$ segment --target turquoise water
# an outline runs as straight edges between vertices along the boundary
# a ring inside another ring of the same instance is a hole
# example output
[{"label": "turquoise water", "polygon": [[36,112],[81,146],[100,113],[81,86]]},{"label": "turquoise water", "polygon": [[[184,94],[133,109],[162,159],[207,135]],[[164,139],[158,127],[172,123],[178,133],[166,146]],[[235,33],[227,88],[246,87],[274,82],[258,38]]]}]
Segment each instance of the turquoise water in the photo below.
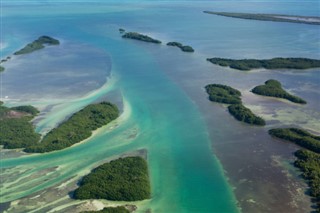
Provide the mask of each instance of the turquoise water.
[{"label": "turquoise water", "polygon": [[[37,122],[36,130],[42,134],[52,128],[72,113],[91,103],[104,98],[112,91],[118,91],[122,96],[125,108],[122,117],[111,125],[100,130],[85,142],[67,149],[51,153],[1,159],[1,168],[6,169],[1,186],[1,202],[13,201],[63,182],[72,177],[75,181],[101,163],[135,150],[146,149],[148,153],[148,159],[152,188],[152,199],[142,203],[137,203],[139,212],[151,208],[153,212],[239,212],[236,198],[223,169],[229,168],[235,158],[229,158],[229,163],[222,165],[214,153],[222,149],[213,150],[211,145],[233,142],[245,131],[226,114],[222,115],[219,110],[211,114],[201,102],[207,99],[202,88],[207,83],[216,82],[227,83],[242,90],[247,90],[270,77],[280,78],[286,86],[293,89],[297,94],[305,94],[310,105],[306,108],[292,107],[316,118],[320,117],[318,110],[318,69],[300,77],[298,73],[273,73],[261,72],[254,76],[232,71],[226,71],[206,63],[204,58],[213,56],[238,58],[247,57],[267,58],[278,56],[287,56],[319,58],[319,27],[286,23],[262,22],[237,20],[203,14],[203,10],[219,10],[310,15],[318,15],[317,0],[297,4],[290,1],[276,2],[245,2],[237,3],[233,1],[213,2],[197,1],[197,5],[192,1],[118,3],[105,0],[95,4],[64,4],[47,1],[46,4],[29,4],[18,1],[4,2],[3,11],[2,42],[4,47],[1,51],[2,57],[9,55],[30,41],[45,33],[63,41],[59,47],[51,47],[29,55],[15,57],[4,65],[7,69],[1,76],[3,84],[2,97],[9,96],[5,101],[6,105],[33,104],[43,110],[43,114]],[[166,46],[121,39],[118,31],[119,27],[148,34],[165,42],[176,40],[193,46],[196,50],[196,54],[186,54]],[[319,124],[310,122],[309,128],[318,131]],[[293,88],[298,79],[301,80],[302,89]],[[248,102],[252,107],[259,101],[251,100],[249,95]],[[239,134],[230,133],[230,128]],[[14,2],[20,4],[19,10]],[[229,154],[237,156],[236,151]]]}]

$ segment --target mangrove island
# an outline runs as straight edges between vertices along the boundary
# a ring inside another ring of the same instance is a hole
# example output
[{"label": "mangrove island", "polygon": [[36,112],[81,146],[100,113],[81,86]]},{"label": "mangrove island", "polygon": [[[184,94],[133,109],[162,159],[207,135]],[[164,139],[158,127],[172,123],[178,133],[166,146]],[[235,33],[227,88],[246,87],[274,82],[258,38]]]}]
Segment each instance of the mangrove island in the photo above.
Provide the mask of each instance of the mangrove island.
[{"label": "mangrove island", "polygon": [[283,89],[281,84],[280,82],[276,80],[271,79],[267,81],[266,80],[265,85],[259,85],[252,89],[252,92],[259,95],[274,97],[285,99],[286,99],[292,102],[302,104],[306,104],[307,102],[301,98],[290,94]]},{"label": "mangrove island", "polygon": [[3,72],[5,69],[3,66],[0,66],[0,72]]},{"label": "mangrove island", "polygon": [[141,41],[154,43],[158,44],[162,43],[161,41],[154,39],[146,35],[143,35],[139,33],[135,32],[128,32],[123,35],[122,34],[122,38],[126,38],[133,39]]},{"label": "mangrove island", "polygon": [[210,84],[205,87],[206,91],[209,95],[209,100],[215,102],[229,104],[231,104],[228,108],[229,113],[238,120],[249,124],[254,125],[262,126],[266,124],[264,120],[260,117],[256,116],[251,110],[242,105],[241,96],[241,92],[229,86],[220,84]]},{"label": "mangrove island", "polygon": [[130,213],[130,211],[124,207],[122,206],[118,206],[116,207],[106,207],[101,210],[97,211],[86,211],[80,213]]},{"label": "mangrove island", "polygon": [[266,124],[264,120],[260,117],[256,116],[252,111],[241,104],[233,104],[229,106],[228,105],[228,110],[231,115],[238,120],[246,123],[254,125],[263,126]]},{"label": "mangrove island", "polygon": [[210,84],[206,86],[205,87],[206,91],[209,95],[209,100],[215,102],[223,103],[228,104],[237,104],[241,103],[241,97],[240,99],[241,93],[241,92],[229,86],[220,84]]},{"label": "mangrove island", "polygon": [[310,195],[314,197],[317,204],[317,211],[320,212],[320,137],[312,134],[302,129],[294,128],[278,128],[269,130],[269,134],[274,137],[278,138],[295,143],[301,147],[306,148],[294,152],[297,159],[294,164],[297,167],[302,171],[302,177],[306,179],[310,188]]},{"label": "mangrove island", "polygon": [[45,46],[46,45],[59,45],[60,43],[59,41],[55,39],[48,36],[41,36],[36,40],[31,43],[27,44],[25,47],[18,51],[14,53],[14,55],[18,55],[25,54],[33,52],[37,50],[43,49]]},{"label": "mangrove island", "polygon": [[253,20],[266,21],[283,22],[300,23],[305,24],[320,25],[320,17],[310,16],[301,16],[293,15],[273,14],[262,14],[244,13],[226,12],[222,12],[204,11],[204,13],[211,14],[228,17],[236,18]]},{"label": "mangrove island", "polygon": [[47,152],[64,149],[82,141],[91,136],[93,131],[109,123],[118,117],[119,113],[117,106],[108,102],[102,102],[97,104],[91,104],[85,107],[85,108],[74,114],[66,121],[62,123],[56,128],[52,129],[47,135],[45,135],[41,142],[36,145],[26,147],[24,151],[34,153],[40,153]]},{"label": "mangrove island", "polygon": [[30,121],[40,112],[32,106],[21,106],[9,108],[2,105],[1,101],[0,110],[0,120],[1,124],[0,139],[0,144],[6,149],[10,149],[23,148],[27,147],[31,145],[35,145],[40,139],[40,135],[36,133],[32,124]]},{"label": "mangrove island", "polygon": [[139,157],[127,157],[125,158],[121,158],[102,165],[96,168],[89,174],[83,178],[80,182],[79,188],[75,190],[73,195],[75,199],[105,199],[115,201],[137,201],[151,198],[151,194],[149,178],[147,162],[143,158]]},{"label": "mangrove island", "polygon": [[180,44],[182,43],[176,42],[168,42],[167,45],[170,46],[175,46],[179,48],[184,52],[194,52],[194,50],[191,46]]},{"label": "mangrove island", "polygon": [[239,70],[244,71],[248,71],[252,69],[264,68],[267,69],[304,69],[315,68],[320,67],[320,60],[315,59],[301,58],[282,58],[278,57],[280,58],[275,58],[262,60],[254,59],[241,59],[237,60],[233,59],[217,58],[208,58],[207,61],[220,66],[228,67]]}]

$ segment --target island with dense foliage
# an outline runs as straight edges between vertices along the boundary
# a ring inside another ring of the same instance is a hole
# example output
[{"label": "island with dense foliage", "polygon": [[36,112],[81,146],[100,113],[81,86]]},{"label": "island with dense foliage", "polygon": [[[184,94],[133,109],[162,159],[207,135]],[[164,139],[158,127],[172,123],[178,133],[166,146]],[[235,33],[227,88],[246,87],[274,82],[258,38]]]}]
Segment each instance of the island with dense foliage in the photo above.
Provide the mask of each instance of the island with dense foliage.
[{"label": "island with dense foliage", "polygon": [[108,207],[101,209],[103,210],[95,211],[86,211],[80,213],[130,213],[130,211],[126,209],[126,208],[122,206],[117,206],[119,207]]},{"label": "island with dense foliage", "polygon": [[0,65],[0,72],[2,72],[6,69],[4,67]]},{"label": "island with dense foliage", "polygon": [[80,186],[75,190],[73,195],[75,199],[103,199],[115,201],[137,201],[151,198],[151,194],[149,178],[147,162],[143,158],[139,157],[127,157],[125,158],[121,158],[102,165],[96,168],[89,174],[83,178],[80,182]]},{"label": "island with dense foliage", "polygon": [[306,149],[296,151],[295,155],[297,158],[294,165],[299,168],[300,168],[303,173],[303,177],[307,180],[310,187],[310,195],[316,198],[315,202],[316,202],[318,206],[318,212],[320,212],[320,137],[312,134],[302,129],[294,128],[278,128],[269,130],[269,134],[274,137],[276,137],[288,141],[292,142]]},{"label": "island with dense foliage", "polygon": [[154,43],[158,44],[162,43],[161,41],[154,39],[146,35],[141,34],[136,32],[128,32],[123,35],[122,34],[122,38],[134,39],[137,40],[141,41]]},{"label": "island with dense foliage", "polygon": [[308,16],[287,15],[279,14],[263,14],[245,13],[225,12],[204,11],[204,13],[211,14],[228,17],[253,20],[265,21],[284,22],[299,23],[316,25],[320,25],[320,17]]},{"label": "island with dense foliage", "polygon": [[191,46],[185,45],[181,44],[183,43],[175,42],[168,42],[167,45],[170,46],[175,46],[179,48],[184,52],[194,52],[194,50]]},{"label": "island with dense foliage", "polygon": [[256,116],[252,111],[241,104],[233,104],[227,107],[230,114],[234,116],[237,120],[250,124],[254,125],[263,126],[266,124],[264,120],[260,117]]},{"label": "island with dense foliage", "polygon": [[35,145],[40,139],[40,135],[36,133],[33,126],[31,122],[30,122],[39,111],[35,108],[31,106],[22,106],[9,108],[2,105],[1,101],[0,110],[0,120],[1,124],[0,139],[0,145],[3,145],[4,148],[9,149],[24,148],[31,145]]},{"label": "island with dense foliage", "polygon": [[59,40],[53,38],[48,36],[41,36],[36,40],[31,43],[27,44],[25,47],[18,51],[14,53],[14,55],[18,55],[30,53],[44,48],[46,44],[47,45],[58,45],[60,44]]},{"label": "island with dense foliage", "polygon": [[223,103],[228,104],[240,104],[241,102],[241,92],[229,86],[220,84],[210,84],[206,86],[205,87],[206,91],[209,95],[209,100],[215,102]]},{"label": "island with dense foliage", "polygon": [[207,61],[220,66],[228,67],[239,70],[244,71],[248,71],[252,69],[264,68],[267,69],[304,69],[315,68],[320,67],[320,60],[315,59],[301,58],[282,58],[278,57],[280,58],[265,59],[261,60],[255,59],[241,59],[237,60],[233,59],[217,58],[207,58]]},{"label": "island with dense foliage", "polygon": [[74,114],[66,121],[62,123],[56,128],[52,130],[46,135],[44,137],[41,142],[36,145],[26,147],[24,151],[34,153],[40,153],[47,152],[64,149],[82,141],[91,136],[93,131],[107,124],[118,117],[119,113],[117,106],[108,102],[101,102],[103,103],[91,104],[85,107],[85,108]]},{"label": "island with dense foliage", "polygon": [[307,102],[301,98],[290,94],[283,89],[281,84],[280,82],[276,80],[271,79],[267,81],[266,80],[265,85],[259,85],[252,89],[252,92],[259,95],[274,97],[286,99],[292,102],[302,104],[306,104]]},{"label": "island with dense foliage", "polygon": [[242,105],[241,94],[241,92],[229,86],[220,84],[210,84],[206,86],[205,87],[206,91],[209,95],[209,100],[211,101],[220,103],[229,104],[228,109],[229,113],[233,116],[238,120],[249,124],[254,125],[262,126],[266,124],[264,120],[260,117],[256,116],[251,110]]}]

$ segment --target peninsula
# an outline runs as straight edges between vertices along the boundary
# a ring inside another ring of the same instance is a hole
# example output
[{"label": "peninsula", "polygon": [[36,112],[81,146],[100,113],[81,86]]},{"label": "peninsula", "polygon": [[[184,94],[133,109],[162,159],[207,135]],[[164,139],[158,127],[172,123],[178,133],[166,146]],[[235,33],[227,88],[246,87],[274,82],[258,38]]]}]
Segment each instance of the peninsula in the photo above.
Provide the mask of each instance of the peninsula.
[{"label": "peninsula", "polygon": [[295,143],[301,147],[306,148],[294,152],[297,159],[294,164],[297,167],[301,170],[303,174],[302,177],[306,179],[310,188],[310,195],[314,197],[317,204],[317,212],[320,212],[320,151],[320,137],[312,134],[302,129],[294,128],[280,128],[274,129],[269,130],[269,134],[274,137],[278,138]]},{"label": "peninsula", "polygon": [[27,54],[44,48],[46,44],[47,45],[59,45],[60,43],[59,41],[55,39],[48,36],[41,36],[36,40],[31,43],[27,44],[25,47],[18,51],[14,53],[14,55],[18,55]]},{"label": "peninsula", "polygon": [[182,43],[176,42],[169,42],[168,41],[167,46],[175,46],[179,48],[184,52],[194,52],[194,50],[191,46],[180,44]]},{"label": "peninsula", "polygon": [[320,60],[315,59],[301,58],[282,58],[278,57],[280,58],[275,58],[262,60],[254,59],[243,59],[237,60],[233,59],[217,58],[207,58],[207,61],[220,66],[230,67],[231,68],[243,71],[248,71],[252,69],[264,68],[267,69],[304,69],[315,68],[320,67]]},{"label": "peninsula", "polygon": [[139,157],[127,157],[114,160],[97,167],[89,174],[83,178],[80,182],[80,187],[74,191],[73,197],[76,199],[105,199],[115,201],[137,201],[151,198],[150,182],[149,178],[147,162],[143,158]]},{"label": "peninsula", "polygon": [[161,41],[154,39],[146,35],[143,35],[139,33],[135,32],[128,32],[123,35],[122,34],[122,38],[134,39],[137,40],[141,41],[154,43],[158,44],[162,43]]},{"label": "peninsula", "polygon": [[242,105],[241,96],[241,92],[231,87],[226,85],[216,84],[210,84],[205,87],[206,90],[209,95],[209,100],[215,102],[223,103],[228,104],[232,104],[228,106],[228,110],[231,115],[238,120],[249,124],[254,125],[262,126],[266,124],[264,120],[260,117],[256,116],[251,110]]},{"label": "peninsula", "polygon": [[85,107],[85,108],[74,114],[66,121],[62,123],[56,128],[52,130],[46,135],[44,137],[41,142],[35,145],[26,147],[24,150],[25,152],[36,153],[41,153],[64,149],[82,141],[91,136],[92,132],[93,131],[107,124],[118,117],[119,113],[117,106],[112,104],[108,102],[102,102],[97,104],[91,104]]},{"label": "peninsula", "polygon": [[306,104],[307,102],[301,98],[290,94],[282,88],[282,86],[280,82],[276,80],[272,79],[271,79],[267,81],[266,80],[265,85],[259,85],[252,89],[252,92],[259,95],[274,97],[285,99],[286,99],[292,102],[302,104]]},{"label": "peninsula", "polygon": [[293,15],[273,14],[263,14],[245,13],[225,12],[204,11],[204,13],[211,14],[228,17],[244,19],[255,20],[263,21],[284,22],[299,23],[303,24],[320,25],[320,17],[310,16],[301,16]]}]

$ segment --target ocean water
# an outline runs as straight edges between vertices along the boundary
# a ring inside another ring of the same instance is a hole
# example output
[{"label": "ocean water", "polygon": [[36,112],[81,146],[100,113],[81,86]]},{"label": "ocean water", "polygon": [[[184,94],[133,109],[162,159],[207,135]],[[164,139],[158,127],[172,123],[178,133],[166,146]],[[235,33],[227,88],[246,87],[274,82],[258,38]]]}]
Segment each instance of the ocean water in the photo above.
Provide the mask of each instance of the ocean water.
[{"label": "ocean water", "polygon": [[[49,193],[53,187],[70,180],[78,180],[93,168],[106,161],[136,150],[146,150],[152,187],[152,199],[134,204],[138,206],[138,213],[150,209],[154,212],[238,212],[242,210],[246,212],[300,212],[310,210],[310,199],[302,193],[298,198],[289,193],[295,189],[288,189],[288,183],[304,184],[297,176],[288,177],[283,167],[276,165],[274,159],[290,158],[292,152],[296,147],[280,143],[267,136],[267,130],[272,127],[293,124],[320,133],[319,88],[319,69],[304,71],[279,70],[271,71],[260,70],[249,73],[218,67],[206,62],[207,57],[243,58],[300,57],[320,58],[320,27],[311,25],[252,21],[203,14],[202,10],[278,13],[319,16],[319,1],[294,2],[290,1],[139,1],[132,2],[98,1],[91,3],[84,1],[71,2],[45,1],[4,1],[2,5],[1,58],[8,56],[29,42],[42,35],[49,35],[60,40],[62,45],[49,47],[29,55],[16,56],[2,65],[7,68],[1,75],[2,86],[1,95],[7,106],[33,104],[43,111],[35,121],[37,132],[44,133],[57,125],[71,114],[90,103],[109,98],[108,94],[115,92],[122,100],[124,108],[122,116],[110,125],[99,130],[85,142],[61,151],[45,154],[26,155],[18,157],[7,156],[5,150],[1,151],[2,180],[1,185],[1,203],[12,202],[9,212],[20,212],[24,205],[14,201],[43,192]],[[250,127],[234,120],[221,105],[209,102],[203,88],[207,83],[218,83],[227,84],[241,90],[246,105],[267,119],[267,126],[262,128]],[[299,106],[276,100],[263,98],[249,93],[250,89],[271,78],[279,79],[290,92],[305,98],[309,103],[305,106]],[[150,44],[121,38],[118,28],[147,34],[163,41],[162,45]],[[193,46],[196,52],[189,54],[164,44],[169,41],[177,41]],[[41,203],[35,203],[28,211],[45,212]],[[47,199],[47,205],[57,209],[60,203]],[[79,204],[69,199],[69,206]]]}]

